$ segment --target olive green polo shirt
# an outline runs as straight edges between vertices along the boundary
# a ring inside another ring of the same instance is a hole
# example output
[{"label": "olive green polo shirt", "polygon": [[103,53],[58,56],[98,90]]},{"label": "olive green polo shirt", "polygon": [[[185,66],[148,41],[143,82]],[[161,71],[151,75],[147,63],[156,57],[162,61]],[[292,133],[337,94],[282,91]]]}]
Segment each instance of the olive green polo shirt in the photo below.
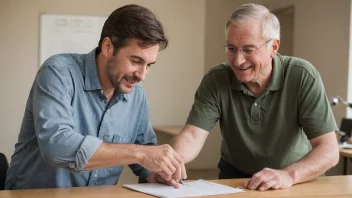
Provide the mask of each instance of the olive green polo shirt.
[{"label": "olive green polo shirt", "polygon": [[195,95],[195,100],[187,120],[188,124],[210,131],[219,120],[222,136],[221,157],[236,168],[247,174],[253,174],[266,167],[277,169],[281,169],[302,158],[312,149],[308,140],[337,129],[337,127],[320,75],[313,65],[306,61],[298,58],[278,55],[273,58],[273,69],[272,78],[266,90],[260,96],[256,97],[239,81],[228,64],[220,64],[211,69],[204,77]]}]

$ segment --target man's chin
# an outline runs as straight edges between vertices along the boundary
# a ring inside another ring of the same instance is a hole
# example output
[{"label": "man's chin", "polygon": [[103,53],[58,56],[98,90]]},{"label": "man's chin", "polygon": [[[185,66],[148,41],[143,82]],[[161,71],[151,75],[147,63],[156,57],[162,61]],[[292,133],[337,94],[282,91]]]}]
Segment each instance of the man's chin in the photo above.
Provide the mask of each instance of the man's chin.
[{"label": "man's chin", "polygon": [[119,93],[124,94],[128,94],[132,91],[133,87],[130,88],[126,87],[115,87],[115,88],[118,92]]},{"label": "man's chin", "polygon": [[251,81],[251,78],[247,76],[237,75],[236,76],[238,80],[239,81],[243,83],[247,83]]}]

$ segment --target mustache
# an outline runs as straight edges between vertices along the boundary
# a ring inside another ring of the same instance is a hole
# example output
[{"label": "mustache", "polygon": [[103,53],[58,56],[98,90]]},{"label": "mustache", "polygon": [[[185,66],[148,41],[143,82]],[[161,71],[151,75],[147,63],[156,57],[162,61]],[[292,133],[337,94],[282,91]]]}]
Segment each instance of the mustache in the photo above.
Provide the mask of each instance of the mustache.
[{"label": "mustache", "polygon": [[138,77],[134,76],[125,76],[126,79],[130,81],[135,81],[139,82],[140,80]]}]

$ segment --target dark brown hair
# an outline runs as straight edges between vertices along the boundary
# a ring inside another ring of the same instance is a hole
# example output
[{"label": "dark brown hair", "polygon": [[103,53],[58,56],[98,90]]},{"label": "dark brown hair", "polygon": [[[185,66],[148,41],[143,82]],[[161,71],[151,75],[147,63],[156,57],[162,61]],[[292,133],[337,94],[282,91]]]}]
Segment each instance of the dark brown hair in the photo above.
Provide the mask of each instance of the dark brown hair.
[{"label": "dark brown hair", "polygon": [[127,45],[129,39],[134,38],[141,40],[138,44],[142,47],[146,47],[158,44],[160,45],[160,51],[166,48],[168,44],[168,41],[166,37],[161,23],[152,12],[148,9],[144,7],[135,4],[131,4],[119,8],[112,12],[104,24],[99,42],[97,51],[100,52],[103,39],[106,37],[110,38],[113,44],[114,48],[114,53],[118,52],[119,49]]}]

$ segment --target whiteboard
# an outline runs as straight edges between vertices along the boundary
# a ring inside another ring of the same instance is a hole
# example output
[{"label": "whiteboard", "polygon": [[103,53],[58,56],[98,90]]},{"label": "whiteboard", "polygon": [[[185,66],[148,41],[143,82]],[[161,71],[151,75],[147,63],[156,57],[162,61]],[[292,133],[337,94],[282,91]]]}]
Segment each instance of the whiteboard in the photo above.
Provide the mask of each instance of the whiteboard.
[{"label": "whiteboard", "polygon": [[97,48],[100,37],[102,28],[107,18],[108,17],[100,16],[67,15],[51,14],[40,14],[40,35],[39,62],[41,66],[47,58],[53,55],[61,53],[88,53],[96,47]]}]

